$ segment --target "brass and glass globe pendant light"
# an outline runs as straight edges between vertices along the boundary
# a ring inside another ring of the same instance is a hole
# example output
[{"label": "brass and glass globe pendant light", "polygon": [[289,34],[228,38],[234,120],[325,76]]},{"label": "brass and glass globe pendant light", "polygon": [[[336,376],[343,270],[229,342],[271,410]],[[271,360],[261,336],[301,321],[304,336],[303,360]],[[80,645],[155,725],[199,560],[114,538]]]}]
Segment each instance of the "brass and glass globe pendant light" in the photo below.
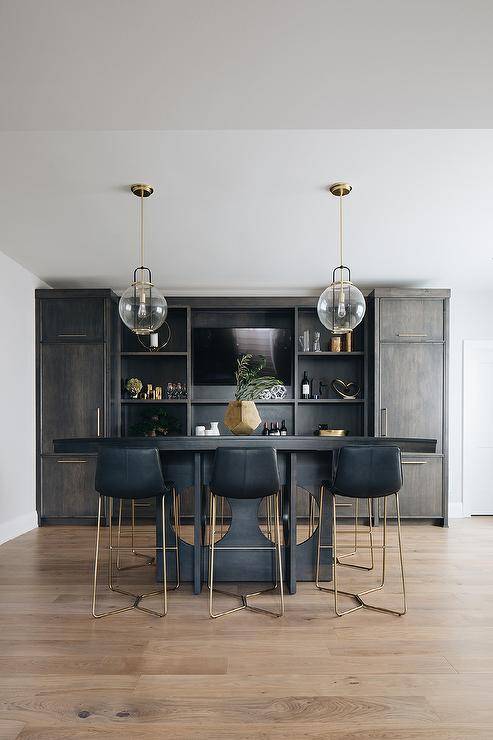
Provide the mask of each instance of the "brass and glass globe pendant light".
[{"label": "brass and glass globe pendant light", "polygon": [[317,307],[318,316],[322,324],[332,333],[337,335],[349,333],[363,320],[366,309],[366,305],[364,297],[360,290],[351,281],[351,270],[343,263],[343,197],[351,193],[352,187],[346,183],[335,183],[329,187],[330,193],[339,198],[339,237],[340,265],[333,270],[332,282],[323,292],[320,296]]},{"label": "brass and glass globe pendant light", "polygon": [[139,183],[131,186],[131,192],[140,199],[140,265],[134,270],[132,283],[122,295],[119,302],[119,313],[123,322],[130,330],[136,334],[140,342],[148,349],[158,349],[158,338],[157,331],[164,324],[167,314],[167,300],[153,284],[151,271],[144,263],[144,199],[152,195],[154,191],[150,185]]}]

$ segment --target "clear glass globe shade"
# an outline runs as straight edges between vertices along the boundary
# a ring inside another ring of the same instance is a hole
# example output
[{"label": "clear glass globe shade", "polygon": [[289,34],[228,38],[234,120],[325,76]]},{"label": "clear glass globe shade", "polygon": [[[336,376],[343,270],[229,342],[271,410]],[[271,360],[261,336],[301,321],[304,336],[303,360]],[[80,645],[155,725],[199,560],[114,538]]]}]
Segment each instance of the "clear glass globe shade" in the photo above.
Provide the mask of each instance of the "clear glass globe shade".
[{"label": "clear glass globe shade", "polygon": [[119,302],[119,313],[123,322],[130,330],[139,335],[147,335],[157,331],[166,319],[167,313],[167,301],[157,288],[147,282],[137,282],[129,287],[122,295]]},{"label": "clear glass globe shade", "polygon": [[319,298],[317,310],[320,321],[328,330],[335,334],[342,334],[353,330],[363,320],[366,309],[365,299],[360,290],[347,280],[342,283],[342,295],[341,291],[341,282],[337,281],[328,286]]}]

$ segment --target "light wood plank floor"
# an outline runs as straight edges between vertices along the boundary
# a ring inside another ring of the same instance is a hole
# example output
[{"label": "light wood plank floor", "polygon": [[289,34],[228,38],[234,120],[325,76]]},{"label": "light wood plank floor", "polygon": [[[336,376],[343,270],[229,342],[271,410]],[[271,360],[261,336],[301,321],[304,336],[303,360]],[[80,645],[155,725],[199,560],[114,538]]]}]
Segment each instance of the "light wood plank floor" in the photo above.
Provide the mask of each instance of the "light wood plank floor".
[{"label": "light wood plank floor", "polygon": [[[388,740],[493,738],[493,519],[478,518],[452,522],[450,530],[426,525],[405,525],[405,538],[409,612],[402,618],[362,610],[339,619],[333,615],[332,596],[315,590],[313,584],[300,584],[298,595],[286,597],[286,615],[282,620],[244,611],[216,621],[208,619],[207,596],[193,597],[189,584],[171,594],[168,618],[160,619],[135,611],[97,621],[90,617],[90,585],[94,532],[92,528],[41,528],[0,547],[0,738],[58,740],[62,738],[173,738],[180,739],[315,738],[326,740],[384,739]],[[376,575],[341,569],[345,586],[378,581]],[[391,568],[386,601],[398,605],[397,568]],[[152,580],[152,568],[121,574],[121,582]],[[231,603],[221,598],[219,607]]]}]

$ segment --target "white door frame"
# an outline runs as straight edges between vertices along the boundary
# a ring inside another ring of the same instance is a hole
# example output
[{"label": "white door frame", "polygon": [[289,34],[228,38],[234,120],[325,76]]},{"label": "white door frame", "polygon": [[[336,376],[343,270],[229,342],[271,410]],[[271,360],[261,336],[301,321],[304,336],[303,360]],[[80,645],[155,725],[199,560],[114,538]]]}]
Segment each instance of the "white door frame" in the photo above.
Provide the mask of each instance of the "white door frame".
[{"label": "white door frame", "polygon": [[476,349],[487,349],[493,351],[493,339],[486,339],[463,340],[462,373],[462,431],[462,456],[461,475],[463,516],[471,516],[471,509],[472,507],[470,498],[467,494],[465,483],[465,475],[466,449],[465,437],[466,409],[466,396],[468,375],[470,371],[470,363],[471,355],[468,351]]}]

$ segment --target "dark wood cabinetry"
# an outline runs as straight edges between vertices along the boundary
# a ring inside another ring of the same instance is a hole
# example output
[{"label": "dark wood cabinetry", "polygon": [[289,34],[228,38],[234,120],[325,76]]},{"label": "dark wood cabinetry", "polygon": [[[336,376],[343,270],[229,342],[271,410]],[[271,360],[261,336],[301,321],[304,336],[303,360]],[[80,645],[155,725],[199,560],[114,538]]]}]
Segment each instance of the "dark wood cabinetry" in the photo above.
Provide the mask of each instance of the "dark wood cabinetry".
[{"label": "dark wood cabinetry", "polygon": [[[170,339],[158,352],[149,352],[118,318],[117,297],[108,290],[37,290],[38,385],[38,509],[41,520],[77,521],[94,516],[93,480],[94,458],[64,462],[53,454],[53,438],[108,436],[128,436],[153,405],[163,408],[178,421],[181,436],[192,435],[195,425],[219,421],[221,434],[230,435],[222,423],[228,402],[233,398],[234,387],[193,385],[193,332],[195,327],[289,328],[292,333],[292,371],[285,398],[257,402],[262,421],[286,422],[289,436],[312,436],[320,424],[347,430],[350,436],[378,436],[437,439],[437,453],[418,460],[405,459],[402,509],[404,516],[447,521],[447,403],[449,290],[387,288],[371,291],[367,296],[367,314],[353,334],[352,352],[330,352],[330,335],[319,322],[316,310],[316,298],[170,298],[167,322],[159,331],[159,341],[164,344],[170,328]],[[136,400],[126,397],[123,385],[128,377],[139,377],[143,383],[164,388],[169,381],[187,385],[186,399]],[[358,383],[360,391],[355,399],[342,399],[329,386],[335,378]],[[305,370],[313,382],[312,394],[317,394],[322,381],[322,398],[301,399],[299,386]],[[302,352],[297,339],[307,328],[310,332],[310,351]],[[321,333],[321,352],[313,352],[314,331]]]},{"label": "dark wood cabinetry", "polygon": [[116,385],[119,381],[118,325],[116,321],[116,297],[108,290],[37,290],[36,295],[37,327],[37,450],[38,454],[37,507],[40,520],[76,521],[82,518],[95,517],[94,472],[94,458],[76,457],[65,459],[53,455],[53,438],[109,436],[118,430],[114,401]]},{"label": "dark wood cabinetry", "polygon": [[96,517],[98,500],[94,490],[94,483],[96,460],[96,456],[72,455],[44,455],[41,464],[41,481],[43,497],[42,505],[43,519],[57,519],[92,518]]},{"label": "dark wood cabinetry", "polygon": [[377,436],[425,438],[437,439],[437,456],[419,460],[406,459],[404,467],[404,486],[402,500],[402,515],[414,518],[430,517],[447,522],[448,496],[447,424],[449,290],[378,289],[372,292],[370,298],[374,347],[372,367],[373,428]]}]

